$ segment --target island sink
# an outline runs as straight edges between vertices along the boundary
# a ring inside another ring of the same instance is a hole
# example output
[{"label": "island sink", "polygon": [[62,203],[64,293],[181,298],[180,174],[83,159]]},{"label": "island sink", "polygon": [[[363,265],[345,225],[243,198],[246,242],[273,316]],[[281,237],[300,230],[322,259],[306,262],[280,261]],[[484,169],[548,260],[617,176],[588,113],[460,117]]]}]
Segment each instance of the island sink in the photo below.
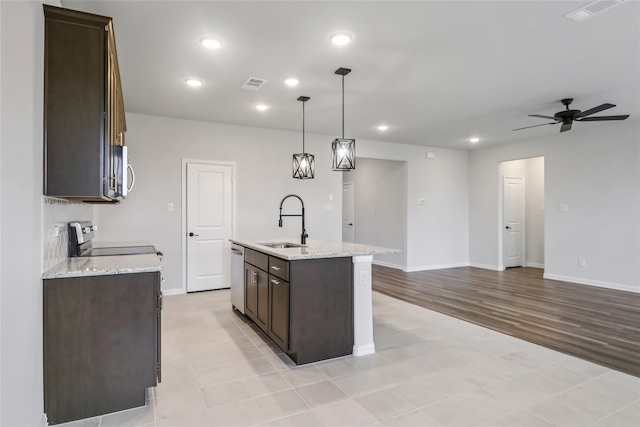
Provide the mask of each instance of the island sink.
[{"label": "island sink", "polygon": [[295,248],[304,247],[307,245],[298,244],[287,242],[267,242],[263,243],[257,243],[260,245],[278,249],[289,248]]}]

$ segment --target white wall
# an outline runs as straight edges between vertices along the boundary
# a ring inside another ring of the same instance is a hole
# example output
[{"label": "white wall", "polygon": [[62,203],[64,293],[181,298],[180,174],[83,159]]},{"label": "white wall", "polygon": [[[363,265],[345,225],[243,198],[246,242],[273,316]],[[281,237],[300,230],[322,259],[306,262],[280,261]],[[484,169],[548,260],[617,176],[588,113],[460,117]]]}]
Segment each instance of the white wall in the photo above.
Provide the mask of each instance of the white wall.
[{"label": "white wall", "polygon": [[401,269],[406,269],[407,203],[406,193],[407,185],[407,168],[406,162],[363,158],[358,158],[355,171],[343,174],[343,182],[354,182],[354,217],[355,242],[359,243],[398,249],[403,251],[397,254],[374,255],[374,263]]},{"label": "white wall", "polygon": [[2,198],[0,217],[1,243],[0,273],[1,295],[0,322],[1,326],[0,343],[2,356],[0,368],[1,411],[0,426],[43,426],[42,285],[41,277],[43,240],[41,234],[43,63],[43,12],[41,2],[2,2],[0,4],[1,93],[0,160],[0,191]]},{"label": "white wall", "polygon": [[[306,228],[310,239],[341,240],[341,193],[342,173],[330,171],[330,137],[305,134],[305,150],[315,155],[316,167],[315,180],[298,180],[292,178],[292,154],[301,151],[302,133],[176,119],[127,113],[127,131],[126,139],[136,176],[135,188],[127,200],[116,206],[96,206],[96,219],[99,229],[96,240],[150,240],[164,253],[165,281],[164,290],[169,292],[181,289],[183,276],[181,255],[183,235],[181,210],[182,196],[182,159],[236,162],[235,200],[237,225],[233,233],[236,238],[258,238],[289,237],[297,240],[302,232],[300,218],[285,218],[283,228],[278,227],[279,203],[284,196],[291,193],[300,195],[305,202]],[[167,212],[167,203],[174,203],[175,211]],[[287,202],[286,206],[297,212],[296,204]],[[325,210],[325,204],[332,204],[332,211]],[[331,193],[334,201],[328,201]]]},{"label": "white wall", "polygon": [[[605,124],[575,126],[570,132],[550,134],[547,138],[472,151],[469,164],[470,212],[470,260],[472,265],[490,268],[498,268],[499,223],[499,163],[508,160],[544,156],[545,182],[545,230],[544,243],[545,277],[640,292],[640,146],[640,123],[637,119]],[[586,268],[578,267],[578,258],[586,259]],[[565,214],[558,209],[561,204],[569,205]]]},{"label": "white wall", "polygon": [[525,208],[526,224],[526,265],[539,268],[544,268],[544,157],[538,157],[524,160],[526,164],[525,187],[526,185],[526,204]]},{"label": "white wall", "polygon": [[[468,205],[469,197],[468,152],[464,151],[404,144],[395,144],[376,141],[358,141],[357,155],[361,157],[402,161],[407,163],[407,271],[415,271],[469,265],[469,239]],[[426,158],[427,151],[435,154],[435,158],[431,159]],[[419,199],[425,199],[424,205],[419,205]]]}]

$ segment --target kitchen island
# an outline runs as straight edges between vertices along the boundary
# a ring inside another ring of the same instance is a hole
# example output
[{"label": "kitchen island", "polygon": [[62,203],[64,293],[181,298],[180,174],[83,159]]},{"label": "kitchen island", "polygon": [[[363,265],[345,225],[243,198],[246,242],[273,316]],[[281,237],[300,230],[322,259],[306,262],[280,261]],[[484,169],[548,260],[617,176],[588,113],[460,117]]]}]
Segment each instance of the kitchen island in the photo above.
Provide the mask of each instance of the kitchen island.
[{"label": "kitchen island", "polygon": [[360,356],[376,352],[373,337],[371,271],[372,255],[396,253],[400,250],[367,245],[309,239],[305,245],[295,243],[297,239],[274,238],[254,240],[231,240],[232,243],[245,247],[245,315],[259,327],[298,365],[350,354]]}]

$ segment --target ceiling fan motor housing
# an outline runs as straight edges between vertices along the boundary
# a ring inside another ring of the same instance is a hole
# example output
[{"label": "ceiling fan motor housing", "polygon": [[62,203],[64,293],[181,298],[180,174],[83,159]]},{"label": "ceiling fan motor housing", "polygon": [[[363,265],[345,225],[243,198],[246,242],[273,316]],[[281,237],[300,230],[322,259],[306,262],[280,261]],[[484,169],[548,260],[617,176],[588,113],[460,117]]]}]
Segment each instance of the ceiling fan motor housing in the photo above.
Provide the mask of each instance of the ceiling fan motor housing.
[{"label": "ceiling fan motor housing", "polygon": [[554,114],[554,117],[559,120],[563,121],[572,120],[576,117],[580,115],[581,111],[582,110],[566,110]]}]

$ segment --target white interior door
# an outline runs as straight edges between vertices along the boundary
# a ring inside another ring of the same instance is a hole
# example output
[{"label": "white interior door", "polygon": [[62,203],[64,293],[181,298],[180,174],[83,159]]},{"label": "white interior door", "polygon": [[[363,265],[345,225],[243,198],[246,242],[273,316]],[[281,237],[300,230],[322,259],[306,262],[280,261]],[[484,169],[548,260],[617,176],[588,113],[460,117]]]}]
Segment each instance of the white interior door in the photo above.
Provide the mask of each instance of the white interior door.
[{"label": "white interior door", "polygon": [[347,242],[354,243],[355,236],[354,233],[354,225],[355,221],[354,214],[354,186],[352,182],[348,183],[343,183],[342,200],[342,241]]},{"label": "white interior door", "polygon": [[228,288],[230,283],[230,244],[229,240],[232,236],[232,166],[194,163],[186,163],[187,186],[186,203],[186,240],[187,292]]},{"label": "white interior door", "polygon": [[525,202],[524,193],[524,178],[520,177],[513,177],[503,176],[503,240],[504,266],[507,268],[520,266],[524,266],[524,247],[525,240],[524,216]]}]

